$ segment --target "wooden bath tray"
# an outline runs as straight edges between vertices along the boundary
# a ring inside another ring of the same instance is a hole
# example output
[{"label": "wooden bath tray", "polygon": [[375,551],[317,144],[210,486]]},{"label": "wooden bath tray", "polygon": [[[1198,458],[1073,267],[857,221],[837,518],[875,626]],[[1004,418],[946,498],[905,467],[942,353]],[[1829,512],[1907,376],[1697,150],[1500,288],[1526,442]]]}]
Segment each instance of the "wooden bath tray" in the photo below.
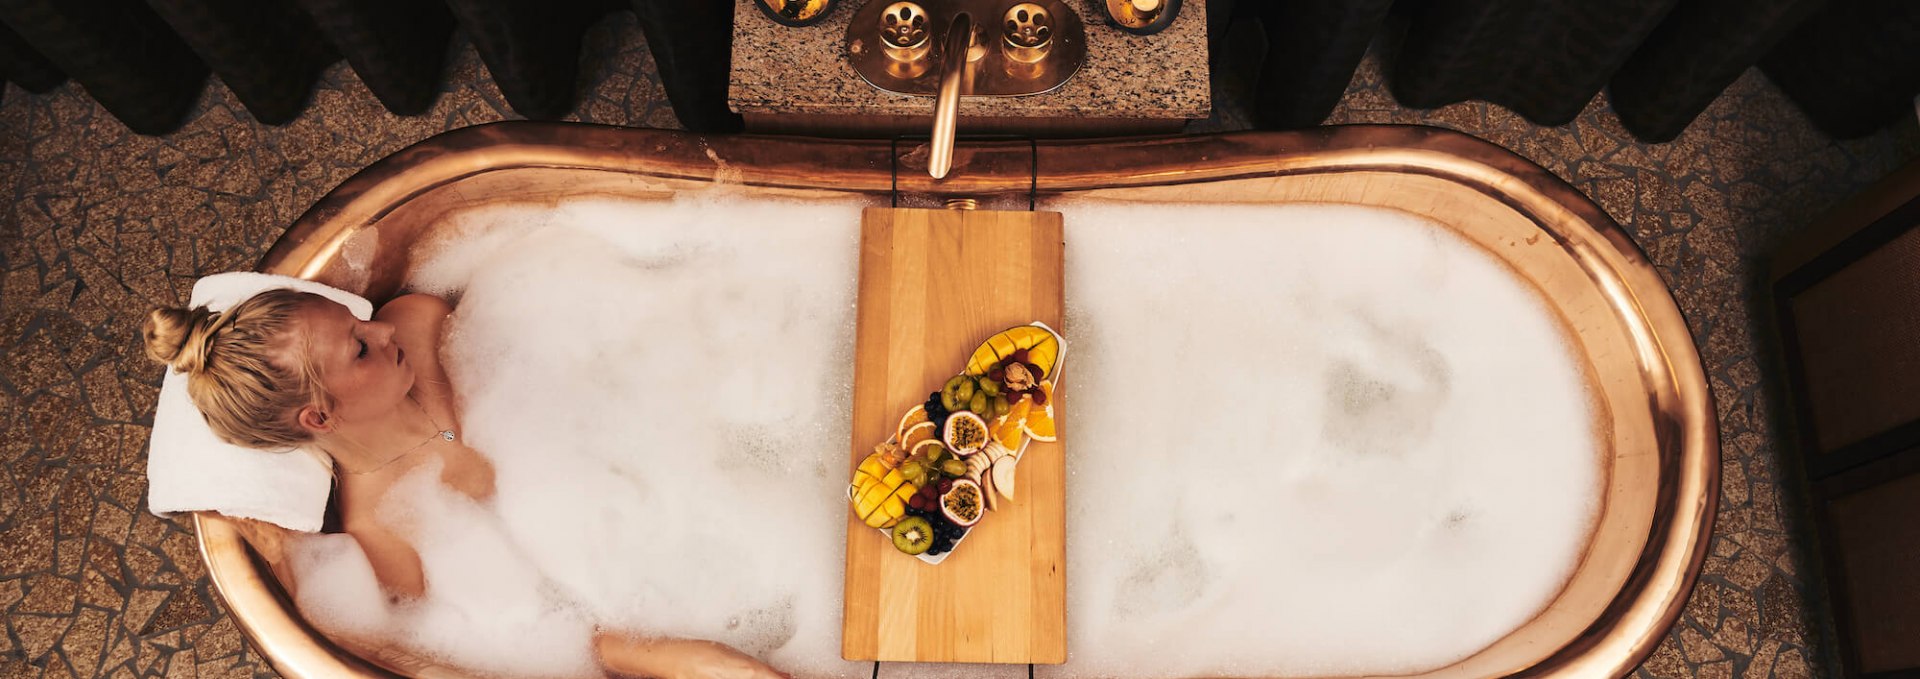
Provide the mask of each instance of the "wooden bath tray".
[{"label": "wooden bath tray", "polygon": [[[1039,320],[1063,331],[1062,221],[1059,213],[868,208],[862,216],[850,471],[893,431],[901,415],[951,378],[981,341],[1004,328]],[[945,562],[934,566],[897,551],[884,536],[848,513],[842,653],[847,660],[1004,663],[1060,663],[1065,661],[1065,452],[1062,444],[1034,442],[1020,462],[1016,499],[1005,503],[978,524]]]}]

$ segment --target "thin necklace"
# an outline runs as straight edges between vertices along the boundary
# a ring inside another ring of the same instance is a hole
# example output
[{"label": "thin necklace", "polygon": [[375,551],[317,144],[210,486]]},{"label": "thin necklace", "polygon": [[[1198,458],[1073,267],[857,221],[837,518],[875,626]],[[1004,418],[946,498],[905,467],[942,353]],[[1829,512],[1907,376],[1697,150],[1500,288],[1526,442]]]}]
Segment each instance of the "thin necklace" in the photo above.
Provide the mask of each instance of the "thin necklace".
[{"label": "thin necklace", "polygon": [[436,419],[432,417],[430,411],[416,401],[416,404],[437,431],[433,434],[399,454],[380,464],[368,469],[355,471],[350,469],[345,472],[350,475],[365,475],[381,470],[404,458],[408,457],[436,438],[451,442],[457,438],[455,432],[452,428],[442,429]]}]

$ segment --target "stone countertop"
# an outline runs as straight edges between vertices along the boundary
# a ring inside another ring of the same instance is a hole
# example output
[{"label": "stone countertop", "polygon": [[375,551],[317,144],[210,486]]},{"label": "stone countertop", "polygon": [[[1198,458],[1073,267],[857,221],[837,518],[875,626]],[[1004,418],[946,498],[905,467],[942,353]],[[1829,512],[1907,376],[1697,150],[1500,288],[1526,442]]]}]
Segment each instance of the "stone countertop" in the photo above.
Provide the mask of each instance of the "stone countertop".
[{"label": "stone countertop", "polygon": [[[1136,36],[1109,25],[1100,0],[1064,0],[1081,15],[1086,28],[1087,58],[1080,70],[1057,89],[1043,94],[1008,97],[963,97],[958,110],[963,117],[999,117],[1186,119],[1207,117],[1211,111],[1205,0],[1185,0],[1172,25],[1152,36]],[[732,110],[744,114],[861,115],[932,115],[933,97],[892,94],[868,84],[850,65],[844,37],[853,13],[868,0],[841,0],[826,19],[812,26],[795,28],[776,23],[754,6],[755,0],[736,0],[729,99]]]}]

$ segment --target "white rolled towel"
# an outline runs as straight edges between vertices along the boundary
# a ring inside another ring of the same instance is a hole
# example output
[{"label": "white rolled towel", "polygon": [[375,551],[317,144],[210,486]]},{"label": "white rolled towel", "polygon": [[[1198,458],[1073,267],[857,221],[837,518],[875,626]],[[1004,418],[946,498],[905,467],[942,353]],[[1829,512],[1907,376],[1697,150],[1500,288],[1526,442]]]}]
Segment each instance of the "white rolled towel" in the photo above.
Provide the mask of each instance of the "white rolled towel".
[{"label": "white rolled towel", "polygon": [[[215,511],[227,516],[259,519],[301,532],[321,531],[332,484],[332,474],[319,457],[304,451],[269,452],[226,443],[213,433],[202,414],[189,398],[186,375],[169,368],[163,378],[148,452],[149,510],[160,516],[193,511]],[[344,305],[360,320],[371,319],[373,304],[358,295],[304,279],[251,272],[235,272],[206,276],[194,284],[189,305],[222,312],[259,293],[271,289],[288,288],[320,295]]]}]

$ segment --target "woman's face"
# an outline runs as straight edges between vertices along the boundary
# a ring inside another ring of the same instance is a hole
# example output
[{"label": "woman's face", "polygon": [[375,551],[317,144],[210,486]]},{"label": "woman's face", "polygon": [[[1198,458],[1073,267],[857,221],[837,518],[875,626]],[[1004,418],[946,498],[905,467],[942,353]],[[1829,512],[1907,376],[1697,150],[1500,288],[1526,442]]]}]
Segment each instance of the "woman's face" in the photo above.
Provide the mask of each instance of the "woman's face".
[{"label": "woman's face", "polygon": [[[412,389],[415,376],[404,352],[393,340],[395,328],[391,323],[359,320],[344,306],[323,298],[317,302],[304,305],[299,313],[307,360],[313,364],[325,389],[333,397],[333,407],[325,418],[353,421],[369,421],[394,412]],[[313,424],[303,415],[302,419],[311,429]]]}]

